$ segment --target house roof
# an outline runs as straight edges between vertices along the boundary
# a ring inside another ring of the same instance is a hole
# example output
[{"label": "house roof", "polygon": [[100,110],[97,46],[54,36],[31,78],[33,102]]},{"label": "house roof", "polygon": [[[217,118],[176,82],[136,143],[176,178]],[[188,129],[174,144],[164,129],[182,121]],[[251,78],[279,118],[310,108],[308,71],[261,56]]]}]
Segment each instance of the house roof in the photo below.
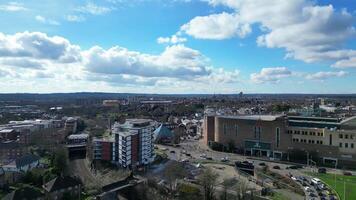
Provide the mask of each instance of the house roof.
[{"label": "house roof", "polygon": [[16,161],[16,167],[19,168],[23,166],[25,166],[31,164],[40,160],[40,157],[36,155],[30,154],[26,154],[28,155],[25,155],[17,159],[16,159],[15,163]]},{"label": "house roof", "polygon": [[73,187],[81,184],[82,183],[78,180],[74,178],[69,176],[65,176],[65,177],[60,176],[55,178],[43,185],[43,187],[46,191],[51,192],[70,187]]},{"label": "house roof", "polygon": [[8,194],[4,197],[3,196],[2,200],[18,200],[35,199],[44,196],[42,192],[39,190],[35,188],[28,186],[24,186],[26,187],[20,188]]},{"label": "house roof", "polygon": [[173,138],[174,134],[173,136],[172,130],[171,132],[167,127],[162,124],[154,131],[154,140],[156,141],[161,139],[162,138]]}]

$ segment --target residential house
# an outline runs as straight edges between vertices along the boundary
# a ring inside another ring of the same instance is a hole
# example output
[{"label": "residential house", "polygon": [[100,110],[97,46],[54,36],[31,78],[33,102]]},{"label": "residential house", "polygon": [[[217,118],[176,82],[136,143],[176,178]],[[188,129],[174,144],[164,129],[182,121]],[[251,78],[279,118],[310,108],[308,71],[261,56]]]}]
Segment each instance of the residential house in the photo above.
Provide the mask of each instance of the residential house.
[{"label": "residential house", "polygon": [[52,200],[62,199],[63,195],[68,194],[73,197],[78,197],[78,199],[80,198],[81,188],[81,183],[78,179],[68,176],[59,176],[46,183],[42,186],[45,191],[45,195],[47,199],[54,199]]}]

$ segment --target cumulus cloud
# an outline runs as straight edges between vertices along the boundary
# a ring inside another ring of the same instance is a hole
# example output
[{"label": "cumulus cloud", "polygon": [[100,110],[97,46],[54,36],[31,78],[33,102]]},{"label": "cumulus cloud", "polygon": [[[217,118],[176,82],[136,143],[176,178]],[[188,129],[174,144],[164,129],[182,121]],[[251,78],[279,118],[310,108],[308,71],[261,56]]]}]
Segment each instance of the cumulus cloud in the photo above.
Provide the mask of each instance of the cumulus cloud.
[{"label": "cumulus cloud", "polygon": [[46,18],[40,15],[37,15],[35,18],[36,20],[44,24],[55,25],[60,25],[60,23],[58,21],[51,19]]},{"label": "cumulus cloud", "polygon": [[225,39],[237,36],[243,38],[252,31],[248,23],[242,23],[237,14],[231,14],[223,12],[219,14],[214,14],[207,16],[199,16],[194,18],[188,23],[183,25],[180,29],[187,34],[199,39],[214,39],[218,40]]},{"label": "cumulus cloud", "polygon": [[[355,50],[349,49],[344,49],[344,45],[347,41],[355,38],[356,34],[354,23],[354,17],[345,9],[338,11],[331,5],[318,6],[315,1],[307,0],[271,0],[267,1],[255,0],[204,0],[213,6],[224,5],[234,10],[232,13],[214,14],[202,17],[196,17],[186,24],[182,28],[186,33],[196,38],[205,39],[225,39],[239,36],[235,34],[241,25],[249,27],[255,24],[260,25],[262,33],[257,40],[258,45],[270,48],[282,48],[286,50],[286,57],[301,60],[307,62],[314,62],[327,60],[337,62],[334,66],[341,67],[355,66],[349,62],[356,57]],[[243,37],[251,31],[247,28],[242,35]],[[224,20],[215,20],[219,18]]]},{"label": "cumulus cloud", "polygon": [[269,68],[262,68],[262,70],[258,73],[254,73],[250,75],[250,78],[252,82],[260,84],[265,83],[278,83],[282,77],[283,78],[288,77],[292,75],[292,72],[288,69],[285,67],[273,67]]},{"label": "cumulus cloud", "polygon": [[83,13],[85,13],[95,15],[102,15],[110,12],[115,8],[110,7],[100,6],[95,4],[91,2],[89,2],[83,6],[77,8],[76,11]]},{"label": "cumulus cloud", "polygon": [[167,47],[160,55],[150,55],[128,50],[128,49],[116,46],[106,50],[98,46],[94,47],[83,53],[85,59],[85,66],[88,71],[96,73],[109,74],[127,74],[151,77],[181,77],[198,76],[209,75],[209,71],[204,60],[204,58],[199,51],[191,49],[182,45],[175,45]]},{"label": "cumulus cloud", "polygon": [[348,75],[348,73],[344,71],[340,71],[336,72],[329,71],[327,72],[319,72],[312,74],[308,74],[306,77],[306,79],[313,80],[323,80],[334,77],[343,77],[347,75]]},{"label": "cumulus cloud", "polygon": [[42,63],[38,61],[31,59],[13,58],[0,58],[0,64],[7,66],[14,67],[26,68],[35,69],[43,69]]},{"label": "cumulus cloud", "polygon": [[9,2],[5,4],[0,4],[0,11],[16,12],[20,11],[24,11],[28,10],[25,6],[24,8],[24,4],[16,2]]},{"label": "cumulus cloud", "polygon": [[61,62],[74,62],[80,60],[80,49],[77,45],[73,45],[66,39],[58,36],[50,37],[43,33],[39,32],[23,32],[21,33],[17,33],[13,35],[6,35],[0,32],[0,57],[13,57],[15,58],[26,57],[38,59],[48,59],[57,60]]},{"label": "cumulus cloud", "polygon": [[126,48],[117,46],[106,49],[99,46],[94,46],[86,50],[81,50],[80,47],[73,44],[63,37],[55,36],[49,36],[43,33],[37,32],[24,32],[11,35],[6,35],[0,32],[0,68],[2,77],[15,77],[11,80],[25,81],[23,80],[40,80],[44,79],[49,80],[58,84],[63,84],[72,81],[88,83],[108,84],[111,87],[135,86],[144,87],[164,87],[169,88],[173,85],[186,87],[199,84],[200,89],[204,88],[204,84],[220,85],[237,83],[239,78],[239,71],[227,71],[222,68],[215,68],[209,64],[209,59],[196,50],[181,44],[170,45],[166,47],[164,51],[159,54],[148,54],[130,50]]},{"label": "cumulus cloud", "polygon": [[187,39],[183,37],[180,37],[176,35],[172,35],[171,37],[160,37],[157,39],[157,43],[162,44],[166,43],[168,44],[172,44],[183,43],[187,41]]}]

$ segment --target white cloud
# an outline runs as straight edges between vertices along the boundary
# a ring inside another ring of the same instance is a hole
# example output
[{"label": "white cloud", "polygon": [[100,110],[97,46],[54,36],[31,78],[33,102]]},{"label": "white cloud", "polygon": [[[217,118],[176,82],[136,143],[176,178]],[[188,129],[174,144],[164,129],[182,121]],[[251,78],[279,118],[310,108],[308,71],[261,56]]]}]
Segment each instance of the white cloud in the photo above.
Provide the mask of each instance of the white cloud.
[{"label": "white cloud", "polygon": [[20,11],[24,11],[28,10],[22,3],[14,2],[10,2],[6,4],[0,4],[0,11],[16,12]]},{"label": "white cloud", "polygon": [[33,59],[29,59],[15,58],[0,58],[0,64],[5,65],[3,66],[18,67],[24,68],[37,69],[43,69],[42,63]]},{"label": "white cloud", "polygon": [[[226,91],[232,91],[239,80],[239,71],[227,71],[221,68],[215,68],[209,65],[208,59],[198,51],[180,44],[167,46],[162,53],[155,55],[133,51],[117,46],[107,49],[97,46],[92,47],[87,50],[81,50],[79,46],[70,43],[67,39],[57,36],[51,36],[38,32],[24,32],[11,35],[0,34],[0,74],[2,80],[6,79],[8,86],[16,86],[20,90],[31,91],[35,88],[41,88],[41,91],[56,90],[61,91],[69,91],[88,90],[84,88],[94,88],[98,90],[99,85],[103,92],[108,87],[112,92],[116,88],[124,88],[128,91],[139,92],[143,89],[147,92],[156,90],[158,88],[167,93],[194,91],[206,91],[209,87],[218,86]],[[55,85],[62,85],[61,89]],[[5,85],[0,82],[0,86]],[[43,85],[47,85],[47,90]]]},{"label": "white cloud", "polygon": [[16,58],[25,57],[39,59],[49,59],[56,60],[62,62],[74,62],[80,60],[80,48],[77,46],[72,44],[67,40],[65,38],[56,36],[50,37],[43,33],[39,32],[23,32],[21,33],[17,33],[13,35],[5,35],[2,33],[0,33],[0,57],[12,57]]},{"label": "white cloud", "polygon": [[87,51],[83,52],[83,57],[84,55],[86,69],[91,72],[106,74],[127,74],[150,77],[188,77],[209,75],[209,69],[208,69],[203,56],[196,50],[191,49],[182,45],[174,45],[166,48],[164,52],[159,55],[142,54],[138,52],[128,50],[128,49],[116,46],[106,50],[100,47],[93,47]]},{"label": "white cloud", "polygon": [[242,23],[237,14],[231,14],[223,12],[219,14],[214,14],[207,16],[199,16],[194,18],[188,23],[183,25],[180,29],[187,34],[199,39],[214,39],[218,40],[225,39],[237,36],[242,38],[249,34],[251,31],[250,25],[246,23]]},{"label": "white cloud", "polygon": [[169,43],[167,44],[172,44],[183,43],[187,41],[187,39],[183,37],[180,37],[176,35],[172,35],[171,37],[159,37],[157,40],[158,43],[160,44]]},{"label": "white cloud", "polygon": [[68,15],[64,18],[68,21],[73,22],[81,22],[85,21],[85,17],[80,15]]},{"label": "white cloud", "polygon": [[60,24],[59,22],[52,19],[48,19],[40,15],[37,15],[35,18],[36,20],[44,24],[55,25],[60,25]]},{"label": "white cloud", "polygon": [[115,9],[113,7],[109,7],[101,6],[95,4],[91,2],[89,2],[83,6],[76,9],[76,11],[83,13],[86,13],[94,15],[102,15],[110,12]]},{"label": "white cloud", "polygon": [[[355,56],[351,56],[348,58],[341,60],[337,61],[336,63],[332,65],[332,67],[339,68],[356,68],[356,55]],[[355,53],[356,53],[356,51],[354,51]]]},{"label": "white cloud", "polygon": [[262,70],[258,73],[254,73],[250,75],[250,78],[252,82],[260,84],[265,83],[278,83],[282,77],[283,78],[290,77],[292,74],[292,72],[285,67],[273,67],[271,68],[262,68]]},{"label": "white cloud", "polygon": [[[258,45],[270,48],[283,48],[287,52],[286,57],[292,58],[308,62],[315,62],[328,60],[338,62],[335,66],[342,67],[353,66],[349,61],[356,57],[355,50],[349,49],[344,49],[344,45],[347,41],[356,38],[356,33],[354,23],[355,20],[351,13],[347,12],[346,9],[338,11],[331,5],[318,6],[315,1],[309,0],[271,0],[267,1],[257,0],[202,0],[208,2],[213,6],[224,5],[234,10],[234,12],[225,14],[231,23],[217,23],[217,26],[211,26],[218,14],[214,14],[207,16],[192,19],[188,24],[198,21],[194,26],[184,29],[188,34],[201,39],[223,39],[236,37],[232,27],[239,27],[233,24],[243,24],[248,27],[256,24],[261,26],[262,33],[257,40]],[[245,31],[246,35],[250,31]],[[342,63],[337,61],[343,60]],[[226,32],[231,34],[224,34]]]},{"label": "white cloud", "polygon": [[309,74],[304,78],[311,80],[324,80],[328,78],[335,77],[343,77],[347,75],[348,75],[348,73],[344,71],[333,72],[329,71],[330,72],[318,72],[313,74]]}]

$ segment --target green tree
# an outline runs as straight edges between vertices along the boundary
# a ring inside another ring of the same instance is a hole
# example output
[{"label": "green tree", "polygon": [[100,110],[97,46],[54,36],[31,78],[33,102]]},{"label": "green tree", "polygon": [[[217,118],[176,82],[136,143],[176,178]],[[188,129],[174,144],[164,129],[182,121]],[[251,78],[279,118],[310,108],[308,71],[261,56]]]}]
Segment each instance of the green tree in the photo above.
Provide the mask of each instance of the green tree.
[{"label": "green tree", "polygon": [[62,148],[56,150],[53,160],[53,168],[54,172],[58,175],[64,175],[68,174],[68,154],[66,149]]}]

